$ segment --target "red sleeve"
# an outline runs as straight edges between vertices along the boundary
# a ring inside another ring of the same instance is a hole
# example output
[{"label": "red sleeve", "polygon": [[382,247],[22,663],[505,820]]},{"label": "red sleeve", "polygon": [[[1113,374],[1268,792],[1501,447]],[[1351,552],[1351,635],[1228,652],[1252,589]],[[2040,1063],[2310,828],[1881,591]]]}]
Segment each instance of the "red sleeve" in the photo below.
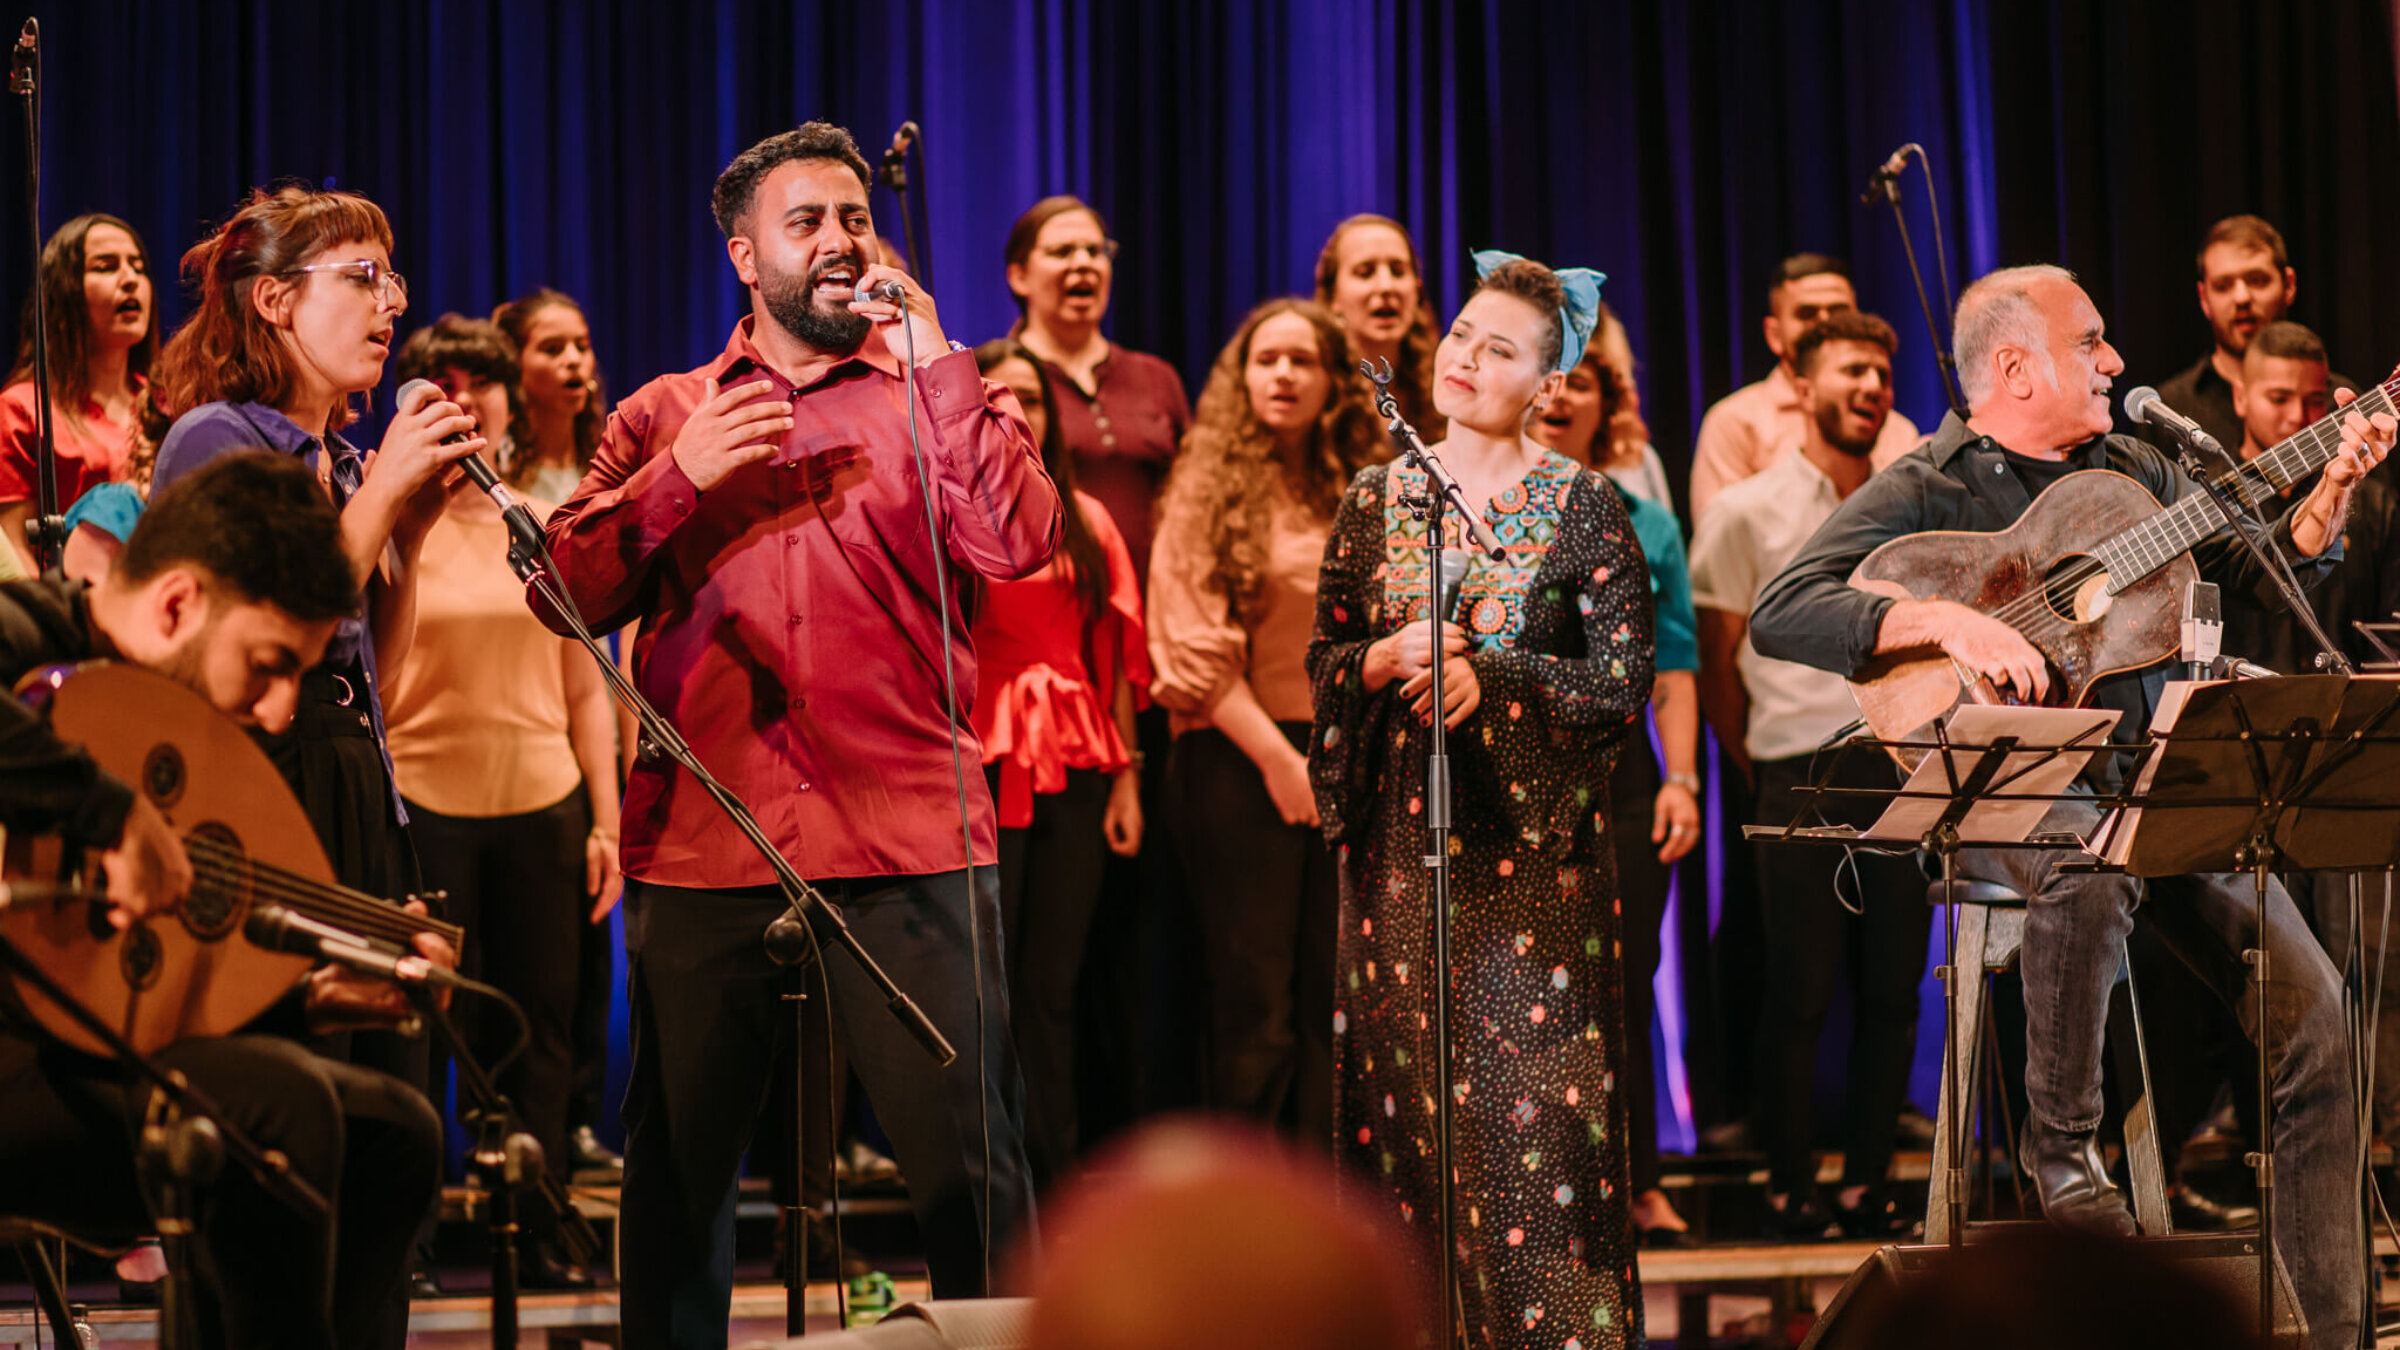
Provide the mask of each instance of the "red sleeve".
[{"label": "red sleeve", "polygon": [[1142,610],[1141,580],[1134,568],[1127,545],[1103,504],[1086,494],[1076,494],[1095,539],[1101,544],[1109,568],[1108,610],[1095,634],[1094,686],[1105,708],[1113,706],[1115,681],[1121,673],[1132,685],[1137,709],[1150,707],[1149,687],[1152,677]]},{"label": "red sleeve", "polygon": [[946,543],[952,557],[974,574],[998,580],[1018,580],[1039,570],[1054,555],[1062,504],[1013,395],[1003,385],[982,379],[970,352],[954,351],[920,368],[916,382],[921,411],[932,425],[927,451],[946,502]]},{"label": "red sleeve", "polygon": [[0,393],[0,505],[29,501],[35,497],[34,476],[34,450],[35,428],[30,384],[20,384]]},{"label": "red sleeve", "polygon": [[[649,410],[627,404],[611,414],[590,468],[574,493],[550,515],[544,534],[565,589],[595,634],[616,630],[637,617],[641,596],[659,551],[697,507],[699,492],[663,446],[654,453],[649,444]],[[564,635],[570,629],[537,592],[529,588],[528,601],[546,626]]]}]

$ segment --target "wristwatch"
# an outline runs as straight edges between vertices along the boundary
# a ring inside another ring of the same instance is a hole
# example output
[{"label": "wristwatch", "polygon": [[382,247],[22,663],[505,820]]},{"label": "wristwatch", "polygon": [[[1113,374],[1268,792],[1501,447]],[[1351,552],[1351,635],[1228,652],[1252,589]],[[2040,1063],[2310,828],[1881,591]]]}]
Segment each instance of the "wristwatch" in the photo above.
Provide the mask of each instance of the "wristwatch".
[{"label": "wristwatch", "polygon": [[1695,773],[1668,773],[1663,780],[1665,785],[1682,787],[1697,797],[1700,793],[1702,785],[1700,779]]}]

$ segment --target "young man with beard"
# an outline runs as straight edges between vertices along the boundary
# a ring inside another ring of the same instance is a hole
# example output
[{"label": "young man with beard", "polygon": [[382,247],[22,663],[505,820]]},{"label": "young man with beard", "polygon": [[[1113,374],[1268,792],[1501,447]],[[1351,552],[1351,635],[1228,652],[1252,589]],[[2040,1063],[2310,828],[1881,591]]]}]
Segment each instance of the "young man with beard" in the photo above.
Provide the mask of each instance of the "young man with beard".
[{"label": "young man with beard", "polygon": [[[314,1220],[292,1211],[231,1160],[200,1197],[198,1320],[206,1346],[400,1349],[407,1325],[403,1282],[411,1239],[438,1188],[442,1127],[422,1094],[387,1075],[316,1056],[296,1041],[262,1031],[275,1014],[237,1035],[183,1040],[156,1057],[210,1094],[232,1122],[265,1148],[281,1150],[333,1208]],[[89,586],[52,577],[0,585],[0,688],[49,665],[108,659],[149,667],[189,687],[236,721],[278,732],[294,719],[303,671],[319,662],[338,621],[355,613],[358,601],[334,508],[305,463],[276,454],[239,453],[223,456],[156,494],[109,573]],[[0,1214],[39,1218],[92,1241],[129,1241],[152,1229],[130,1144],[153,1094],[114,1063],[44,1042],[26,1028],[0,1025]],[[178,836],[148,799],[98,766],[17,699],[0,696],[0,826],[99,851],[117,926],[174,909],[192,885],[194,871]],[[395,1024],[409,1009],[395,988],[325,968],[290,1003],[318,1028]],[[424,956],[454,965],[447,946],[428,936],[418,943]]]},{"label": "young man with beard", "polygon": [[[981,774],[955,775],[952,741],[969,767],[983,761],[971,722],[976,666],[962,594],[976,578],[1021,579],[1051,558],[1062,508],[1015,400],[941,331],[932,300],[902,271],[875,264],[867,166],[846,130],[815,122],[764,140],[732,160],[715,185],[714,210],[753,308],[707,365],[652,381],[618,407],[583,483],[546,526],[562,579],[596,632],[640,620],[634,677],[711,770],[754,808],[781,853],[843,910],[860,941],[960,1050],[949,1069],[934,1066],[850,959],[825,945],[834,1022],[898,1152],[940,1298],[985,1293],[986,1237],[1005,1243],[1031,1216],[998,928],[994,810]],[[623,1215],[623,1322],[627,1347],[721,1347],[727,1344],[736,1177],[787,1026],[786,972],[769,959],[761,934],[785,909],[771,870],[701,790],[668,762],[635,765],[622,812],[633,1030]],[[957,672],[956,719],[946,710],[944,665]],[[914,419],[931,484],[922,486],[910,439]],[[965,866],[961,805],[970,819],[974,871]],[[865,296],[887,282],[903,288],[900,304]],[[914,403],[902,369],[914,354]]]},{"label": "young man with beard", "polygon": [[[2282,235],[2271,223],[2255,215],[2237,215],[2217,221],[2206,234],[2196,257],[2198,304],[2215,337],[2211,350],[2190,367],[2157,385],[2162,402],[2196,421],[2230,453],[2244,436],[2244,419],[2236,403],[2236,388],[2242,380],[2243,357],[2261,329],[2282,319],[2295,298],[2297,282]],[[2175,446],[2164,432],[2145,424],[2139,431],[2146,440],[2172,454]],[[2356,390],[2354,382],[2329,372],[2330,388]]]},{"label": "young man with beard", "polygon": [[[1929,923],[1921,876],[1911,860],[1860,854],[1854,895],[1835,891],[1841,857],[1816,847],[1763,843],[1757,846],[1768,963],[1756,1044],[1755,1111],[1770,1165],[1768,1231],[1776,1237],[1821,1236],[1837,1221],[1850,1237],[1883,1237],[1905,1230],[1906,1221],[1882,1187],[1894,1147],[1892,1122],[1905,1102]],[[1820,743],[1856,719],[1847,685],[1835,674],[1763,656],[1745,639],[1750,610],[1759,592],[1874,471],[1873,457],[1890,414],[1896,334],[1878,316],[1847,309],[1809,328],[1792,345],[1794,386],[1807,422],[1797,452],[1724,490],[1699,526],[1690,558],[1702,653],[1701,701],[1718,739],[1753,778],[1761,823],[1785,824],[1799,811]],[[1818,1039],[1846,963],[1857,1009],[1851,1037],[1845,1174],[1830,1214],[1815,1196],[1810,1122]],[[1844,758],[1839,786],[1890,789],[1897,781],[1880,755]],[[1828,819],[1865,826],[1878,814],[1875,800],[1855,797],[1826,805]]]},{"label": "young man with beard", "polygon": [[[2356,1346],[2360,1317],[2359,1212],[2351,1182],[2355,1143],[2339,977],[2279,884],[2270,884],[2262,933],[2250,879],[2222,873],[2148,880],[2064,870],[2082,850],[1967,850],[1958,861],[1962,875],[2003,884],[2028,899],[2022,954],[2030,1111],[2018,1158],[2051,1221],[2130,1236],[2134,1220],[2100,1159],[2101,1053],[2106,1006],[2135,912],[2228,1003],[2247,1008],[2245,951],[2264,947],[2277,977],[2269,992],[2276,1088],[2277,1244],[2319,1350]],[[1930,531],[1998,532],[2027,514],[2040,491],[2079,469],[2111,469],[2133,478],[2164,503],[2200,490],[2165,457],[2134,438],[2111,435],[2110,386],[2124,368],[2089,297],[2063,268],[2008,268],[1982,278],[1961,294],[1954,329],[1968,419],[1951,415],[1927,443],[1854,491],[1764,592],[1751,614],[1751,639],[1761,654],[1852,675],[1880,654],[1938,652],[2005,695],[2036,703],[2053,691],[2046,659],[2017,629],[1980,610],[1940,598],[1896,600],[1848,584],[1861,559],[1888,540]],[[2339,452],[2312,490],[2276,522],[2276,540],[2312,575],[2338,556],[2339,533],[2357,483],[2392,447],[2395,419],[2344,415]],[[2145,732],[2169,671],[2163,662],[2096,681],[2087,702],[2123,713],[2113,736],[2128,745]],[[2245,548],[2222,536],[2192,551],[2201,573],[2231,591],[2266,584]],[[2039,828],[2090,837],[2099,824],[2100,808],[2080,796],[2052,807]],[[2098,754],[2081,781],[2100,792],[2120,791],[2131,755]]]},{"label": "young man with beard", "polygon": [[[1723,398],[1706,413],[1695,441],[1690,487],[1692,517],[1696,523],[1712,508],[1715,497],[1732,484],[1759,473],[1790,453],[1801,442],[1807,418],[1798,398],[1796,353],[1799,338],[1820,320],[1858,308],[1847,263],[1824,254],[1800,253],[1778,262],[1767,291],[1768,311],[1762,322],[1764,340],[1778,363],[1768,376]],[[1874,449],[1873,464],[1880,468],[1908,451],[1920,438],[1911,420],[1895,412],[1887,415]]]}]

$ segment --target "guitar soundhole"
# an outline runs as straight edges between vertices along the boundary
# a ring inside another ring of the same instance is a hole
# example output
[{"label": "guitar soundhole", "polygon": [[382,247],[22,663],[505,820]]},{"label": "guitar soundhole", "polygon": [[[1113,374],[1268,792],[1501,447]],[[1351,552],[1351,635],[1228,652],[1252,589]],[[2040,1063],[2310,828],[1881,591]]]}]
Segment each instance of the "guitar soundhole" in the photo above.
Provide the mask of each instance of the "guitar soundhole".
[{"label": "guitar soundhole", "polygon": [[195,881],[192,891],[178,912],[187,929],[200,940],[214,942],[230,932],[247,906],[249,887],[239,837],[222,823],[211,821],[196,827],[187,838],[195,857]]},{"label": "guitar soundhole", "polygon": [[2088,555],[2067,555],[2052,565],[2044,578],[2043,593],[2046,604],[2056,618],[2069,623],[2087,623],[2106,615],[2112,599],[2107,590],[2108,575],[2099,560]]},{"label": "guitar soundhole", "polygon": [[180,752],[171,742],[155,747],[146,757],[143,768],[143,782],[145,793],[154,804],[163,810],[172,806],[180,799],[188,780],[184,760]]},{"label": "guitar soundhole", "polygon": [[157,981],[163,965],[161,943],[147,923],[137,923],[125,932],[119,951],[121,974],[127,986],[136,991],[146,990]]}]

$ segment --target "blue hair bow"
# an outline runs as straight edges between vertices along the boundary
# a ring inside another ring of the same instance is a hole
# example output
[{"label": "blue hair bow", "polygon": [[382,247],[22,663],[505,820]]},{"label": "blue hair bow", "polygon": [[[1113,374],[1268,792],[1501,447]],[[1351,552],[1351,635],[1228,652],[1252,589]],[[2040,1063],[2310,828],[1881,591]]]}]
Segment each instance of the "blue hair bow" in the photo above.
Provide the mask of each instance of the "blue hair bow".
[{"label": "blue hair bow", "polygon": [[[1600,289],[1606,278],[1605,274],[1588,268],[1552,269],[1564,288],[1566,300],[1561,312],[1564,334],[1558,370],[1571,370],[1579,363],[1597,323],[1600,306]],[[1472,255],[1479,281],[1507,263],[1524,260],[1521,255],[1498,250],[1477,250]]]}]

